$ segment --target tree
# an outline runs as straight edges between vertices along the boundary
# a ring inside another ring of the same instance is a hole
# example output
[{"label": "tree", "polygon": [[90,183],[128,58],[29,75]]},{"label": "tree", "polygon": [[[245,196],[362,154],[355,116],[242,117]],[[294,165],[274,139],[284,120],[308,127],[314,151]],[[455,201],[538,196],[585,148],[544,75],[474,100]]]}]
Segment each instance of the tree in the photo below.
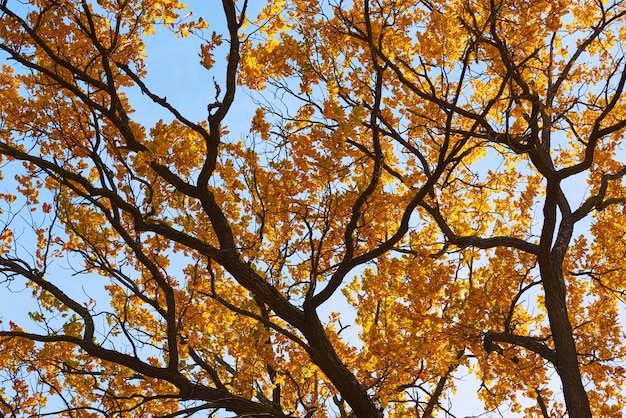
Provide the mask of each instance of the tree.
[{"label": "tree", "polygon": [[[0,365],[4,382],[0,410],[5,416],[59,414],[67,416],[183,416],[230,411],[240,416],[430,417],[445,411],[457,375],[468,367],[482,384],[478,395],[490,410],[504,403],[531,416],[621,416],[625,349],[620,315],[626,284],[624,129],[626,125],[625,3],[617,0],[476,0],[268,1],[256,10],[246,1],[222,0],[224,30],[210,33],[206,21],[182,10],[186,7],[174,0],[30,1],[27,5],[11,0],[1,3],[0,46],[8,63],[1,68],[0,151],[5,175],[16,178],[16,192],[3,194],[1,263],[6,292],[26,284],[35,299],[28,322],[2,318]],[[165,87],[147,83],[145,39],[163,26],[185,41],[201,38],[200,62],[215,83],[197,88],[209,96],[205,121],[193,121],[161,93]],[[248,91],[259,105],[248,127],[231,134],[227,117],[238,104],[236,90]],[[134,116],[129,95],[139,93],[169,115],[151,127]],[[107,279],[100,291],[76,289]],[[357,315],[353,324],[345,322],[351,308]]]}]

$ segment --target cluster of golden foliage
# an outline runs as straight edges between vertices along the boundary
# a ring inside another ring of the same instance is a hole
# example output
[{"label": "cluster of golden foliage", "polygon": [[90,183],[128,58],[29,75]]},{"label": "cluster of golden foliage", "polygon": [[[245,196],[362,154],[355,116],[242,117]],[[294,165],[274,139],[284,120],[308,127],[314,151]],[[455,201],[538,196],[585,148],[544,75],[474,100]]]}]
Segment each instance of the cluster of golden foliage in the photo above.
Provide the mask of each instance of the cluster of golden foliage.
[{"label": "cluster of golden foliage", "polygon": [[[527,416],[621,417],[626,341],[620,320],[626,288],[626,162],[623,137],[626,129],[626,2],[622,0],[270,0],[262,3],[228,0],[206,6],[217,23],[205,21],[176,0],[2,0],[0,8],[0,157],[5,177],[0,218],[2,297],[25,285],[34,297],[28,320],[3,316],[0,330],[0,416],[110,417],[215,415],[225,410],[246,417],[430,417],[446,414],[457,375],[470,371],[481,384],[477,395],[489,410],[502,404]],[[163,27],[184,42],[201,38],[197,69],[217,78],[208,85],[196,86],[207,107],[205,120],[193,121],[161,93],[166,87],[149,85],[145,40]],[[170,116],[150,126],[133,114],[131,94],[140,95]],[[259,108],[232,133],[228,117],[247,97],[236,90],[256,97]]]}]

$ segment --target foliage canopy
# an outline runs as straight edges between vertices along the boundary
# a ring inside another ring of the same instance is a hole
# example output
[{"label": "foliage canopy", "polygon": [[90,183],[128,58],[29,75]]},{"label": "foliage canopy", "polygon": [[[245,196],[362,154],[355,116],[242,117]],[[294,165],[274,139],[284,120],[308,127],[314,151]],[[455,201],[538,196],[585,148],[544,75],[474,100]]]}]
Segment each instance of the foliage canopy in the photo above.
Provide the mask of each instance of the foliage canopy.
[{"label": "foliage canopy", "polygon": [[[528,416],[621,417],[626,347],[620,317],[626,285],[625,95],[626,73],[626,2],[619,0],[270,0],[260,5],[245,0],[212,2],[209,19],[175,0],[4,0],[0,5],[0,49],[5,62],[0,71],[0,156],[5,177],[2,197],[0,266],[3,297],[26,286],[34,299],[28,319],[3,317],[0,332],[0,416],[57,415],[74,417],[211,415],[223,411],[258,417],[429,417],[446,413],[456,377],[468,370],[482,383],[478,395],[489,411],[503,404]],[[180,44],[201,39],[197,67],[215,81],[196,87],[208,107],[202,121],[190,120],[187,108],[174,106],[176,92],[148,82],[146,39],[165,28],[178,36]],[[131,103],[139,95],[168,115],[154,124],[146,124]],[[228,119],[246,99],[244,91],[257,101],[247,120]]]}]

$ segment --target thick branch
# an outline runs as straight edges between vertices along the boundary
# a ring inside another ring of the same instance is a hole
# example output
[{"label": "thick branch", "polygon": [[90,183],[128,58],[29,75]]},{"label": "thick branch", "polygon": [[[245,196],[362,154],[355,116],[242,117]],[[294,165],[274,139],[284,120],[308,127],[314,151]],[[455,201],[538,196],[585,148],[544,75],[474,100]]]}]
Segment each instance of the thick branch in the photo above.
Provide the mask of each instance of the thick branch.
[{"label": "thick branch", "polygon": [[533,244],[521,239],[513,237],[503,236],[490,237],[486,238],[475,236],[459,236],[452,230],[443,216],[440,211],[424,202],[419,205],[426,210],[434,219],[450,244],[463,248],[471,246],[477,248],[486,249],[498,247],[502,247],[515,248],[531,254],[538,254],[539,249],[537,244]]},{"label": "thick branch", "polygon": [[483,338],[484,347],[488,351],[500,351],[493,342],[502,342],[511,344],[522,347],[539,355],[546,360],[556,365],[557,359],[555,351],[550,348],[546,345],[531,337],[517,335],[510,333],[506,333],[486,332]]}]

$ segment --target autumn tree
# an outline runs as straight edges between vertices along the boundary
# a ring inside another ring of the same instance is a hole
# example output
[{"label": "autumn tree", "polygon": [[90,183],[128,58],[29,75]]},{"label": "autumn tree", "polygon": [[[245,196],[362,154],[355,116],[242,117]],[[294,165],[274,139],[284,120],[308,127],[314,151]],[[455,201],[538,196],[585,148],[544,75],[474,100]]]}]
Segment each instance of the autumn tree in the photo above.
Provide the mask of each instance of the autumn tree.
[{"label": "autumn tree", "polygon": [[[0,336],[0,416],[136,417],[216,416],[221,410],[248,417],[430,417],[447,413],[457,377],[469,370],[481,384],[478,395],[489,411],[503,404],[528,416],[621,417],[626,349],[620,314],[626,289],[625,191],[626,65],[626,3],[620,0],[462,0],[268,1],[226,0],[193,10],[174,0],[4,0],[0,5],[0,47],[4,62],[0,76],[0,152],[3,174],[0,265],[3,301],[24,286],[32,297],[32,306],[13,306],[13,317],[2,316]],[[204,100],[202,120],[191,119],[189,106],[176,106],[176,92],[149,79],[147,39],[164,30],[178,36],[180,44],[201,41],[197,68],[211,81],[194,87]],[[239,108],[250,108],[250,97],[256,106],[244,120],[228,118]],[[140,116],[150,111],[165,115],[155,124]],[[132,108],[138,96],[152,107]]]}]

